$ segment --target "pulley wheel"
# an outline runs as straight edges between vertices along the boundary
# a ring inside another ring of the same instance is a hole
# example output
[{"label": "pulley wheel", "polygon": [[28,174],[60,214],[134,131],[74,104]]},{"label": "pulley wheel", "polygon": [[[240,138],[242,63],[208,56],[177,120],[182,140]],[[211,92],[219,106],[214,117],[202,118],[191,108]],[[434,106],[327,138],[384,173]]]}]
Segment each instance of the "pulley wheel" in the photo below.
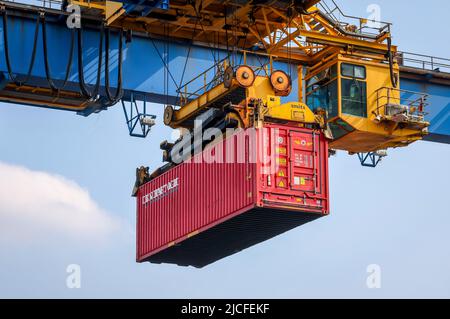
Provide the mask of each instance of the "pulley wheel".
[{"label": "pulley wheel", "polygon": [[247,88],[248,87],[252,86],[254,82],[256,77],[254,72],[252,68],[248,66],[244,65],[237,68],[236,73],[236,78],[240,86]]},{"label": "pulley wheel", "polygon": [[284,71],[278,70],[272,73],[270,77],[270,81],[273,88],[276,94],[280,96],[287,96],[291,92],[292,86],[291,79]]},{"label": "pulley wheel", "polygon": [[173,118],[174,112],[174,110],[172,106],[171,105],[167,105],[164,111],[164,124],[168,126],[171,124]]},{"label": "pulley wheel", "polygon": [[234,77],[234,72],[232,67],[230,66],[226,68],[223,77],[223,81],[224,85],[226,88],[230,88],[232,84],[232,81]]}]

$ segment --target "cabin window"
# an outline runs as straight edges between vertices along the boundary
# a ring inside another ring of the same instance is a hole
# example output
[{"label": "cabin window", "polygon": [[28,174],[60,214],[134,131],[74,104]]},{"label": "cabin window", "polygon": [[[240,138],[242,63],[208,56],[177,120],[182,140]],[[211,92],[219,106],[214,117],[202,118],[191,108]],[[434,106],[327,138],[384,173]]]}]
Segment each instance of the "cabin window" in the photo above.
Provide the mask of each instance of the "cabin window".
[{"label": "cabin window", "polygon": [[334,65],[329,68],[322,71],[308,80],[306,84],[307,104],[310,109],[314,111],[320,108],[326,110],[329,118],[336,117],[338,114],[338,98],[337,65]]},{"label": "cabin window", "polygon": [[366,78],[366,70],[365,66],[362,66],[345,63],[341,63],[341,72],[342,76],[347,77],[360,79],[365,80]]},{"label": "cabin window", "polygon": [[353,79],[342,79],[341,85],[342,103],[342,113],[355,116],[362,117],[367,117],[367,86],[366,82]]},{"label": "cabin window", "polygon": [[329,118],[336,117],[338,114],[338,95],[337,80],[335,80],[321,86],[318,85],[313,87],[311,91],[307,97],[307,105],[314,111],[320,108],[326,110]]},{"label": "cabin window", "polygon": [[362,66],[345,63],[341,63],[341,73],[343,77],[341,81],[342,114],[343,114],[361,117],[367,117],[367,83],[365,82],[366,76],[366,68]]}]

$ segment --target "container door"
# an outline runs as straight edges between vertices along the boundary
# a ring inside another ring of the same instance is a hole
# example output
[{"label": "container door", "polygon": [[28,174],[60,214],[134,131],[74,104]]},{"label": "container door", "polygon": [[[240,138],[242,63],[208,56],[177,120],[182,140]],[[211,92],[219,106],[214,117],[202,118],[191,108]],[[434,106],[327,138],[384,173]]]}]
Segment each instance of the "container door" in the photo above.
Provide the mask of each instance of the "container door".
[{"label": "container door", "polygon": [[290,131],[289,137],[290,151],[289,161],[290,173],[290,186],[292,190],[317,193],[318,185],[318,172],[319,164],[317,155],[319,151],[319,137],[318,133],[312,131],[308,132]]},{"label": "container door", "polygon": [[328,183],[327,179],[328,161],[327,142],[322,133],[305,128],[291,127],[284,125],[266,124],[266,133],[261,140],[265,142],[258,147],[266,152],[263,163],[259,163],[258,176],[258,191],[257,206],[275,209],[282,209],[323,214],[328,214]]}]

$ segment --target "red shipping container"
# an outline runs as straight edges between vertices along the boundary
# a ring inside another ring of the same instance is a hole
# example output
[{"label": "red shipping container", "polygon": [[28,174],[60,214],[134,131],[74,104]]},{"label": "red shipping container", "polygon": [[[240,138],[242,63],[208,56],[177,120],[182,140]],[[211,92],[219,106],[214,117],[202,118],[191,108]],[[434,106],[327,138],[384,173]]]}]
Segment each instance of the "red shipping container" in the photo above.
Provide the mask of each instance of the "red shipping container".
[{"label": "red shipping container", "polygon": [[137,262],[149,261],[155,263],[174,263],[179,265],[201,267],[285,232],[291,229],[328,214],[329,210],[328,171],[328,145],[323,133],[310,129],[276,124],[265,124],[264,128],[241,131],[211,146],[207,146],[205,150],[188,161],[174,167],[141,187],[138,192],[137,201]]}]

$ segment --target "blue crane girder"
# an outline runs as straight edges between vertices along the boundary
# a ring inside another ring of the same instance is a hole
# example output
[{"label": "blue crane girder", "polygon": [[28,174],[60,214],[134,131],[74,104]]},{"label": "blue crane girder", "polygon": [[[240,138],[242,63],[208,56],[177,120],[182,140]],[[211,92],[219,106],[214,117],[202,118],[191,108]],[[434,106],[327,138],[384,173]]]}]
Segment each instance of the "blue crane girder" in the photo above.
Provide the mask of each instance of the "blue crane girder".
[{"label": "blue crane girder", "polygon": [[[135,35],[130,43],[124,44],[123,59],[123,87],[126,99],[143,97],[149,102],[174,104],[176,100],[178,87],[214,65],[218,61],[228,55],[226,51],[197,46],[191,46],[187,43],[153,39],[140,35]],[[429,140],[450,143],[450,85],[445,85],[424,81],[401,79],[401,89],[430,93],[430,103],[428,119],[431,123]],[[9,17],[9,47],[13,73],[23,75],[27,74],[32,51],[35,26],[36,22],[32,19],[21,17]],[[52,77],[56,80],[63,80],[66,72],[67,61],[72,30],[68,29],[64,23],[58,22],[47,22],[47,31],[49,59]],[[87,83],[93,85],[96,81],[98,57],[99,30],[83,29],[83,68]],[[42,32],[40,32],[38,48],[30,82],[35,85],[45,85],[46,80],[42,46]],[[110,83],[113,90],[117,85],[118,49],[118,33],[112,33],[110,48]],[[4,55],[5,48],[2,34],[0,40],[0,85],[6,85],[10,80],[8,76]],[[78,69],[75,48],[75,56],[72,66],[69,81],[69,87],[76,89],[78,85]],[[297,76],[295,70],[292,74],[294,90],[286,100],[296,100],[298,95]],[[274,67],[286,71],[295,66],[280,62],[276,62]],[[262,64],[261,57],[250,56],[248,64],[258,65]],[[103,87],[99,92],[105,92]],[[167,62],[168,68],[164,67]],[[0,27],[1,32],[5,31]]]},{"label": "blue crane girder", "polygon": [[[125,98],[129,97],[133,92],[135,96],[145,95],[148,101],[156,103],[174,103],[177,95],[176,91],[180,84],[188,81],[227,56],[226,51],[193,45],[189,51],[189,43],[167,42],[142,36],[135,35],[130,43],[124,44],[123,59],[123,87],[125,91]],[[35,25],[34,20],[16,17],[9,17],[9,47],[11,59],[12,69],[15,74],[23,75],[27,73],[32,50]],[[47,22],[48,51],[52,77],[57,80],[63,80],[65,76],[72,30],[68,29],[64,24]],[[83,56],[84,72],[87,83],[93,85],[96,81],[98,60],[99,30],[83,29]],[[45,71],[42,44],[42,32],[40,32],[38,49],[32,74],[31,84],[45,84]],[[117,86],[118,46],[118,33],[111,33],[110,58],[110,84],[113,89]],[[70,75],[70,87],[76,88],[78,84],[78,69],[75,43],[75,54]],[[0,70],[4,75],[4,81],[8,81],[7,68],[5,61],[3,37],[0,35]],[[288,65],[277,61],[275,67],[287,71]],[[257,66],[263,58],[253,58],[248,59]],[[165,89],[164,80],[166,72],[167,84]],[[164,50],[166,43],[168,50]],[[100,83],[104,83],[104,77]]]},{"label": "blue crane girder", "polygon": [[429,130],[431,134],[424,139],[436,142],[450,143],[450,86],[424,81],[420,81],[402,78],[401,83],[401,88],[405,90],[425,93],[429,95],[428,101],[429,105],[426,109],[427,114],[426,118],[431,124]]}]

